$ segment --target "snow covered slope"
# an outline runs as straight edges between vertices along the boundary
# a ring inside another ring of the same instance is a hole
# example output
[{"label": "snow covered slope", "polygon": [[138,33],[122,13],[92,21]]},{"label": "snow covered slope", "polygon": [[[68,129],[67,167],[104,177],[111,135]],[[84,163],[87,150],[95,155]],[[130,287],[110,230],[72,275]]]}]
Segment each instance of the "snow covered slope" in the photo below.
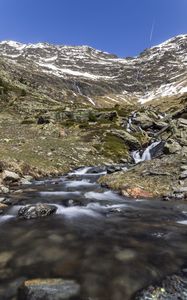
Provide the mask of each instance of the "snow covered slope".
[{"label": "snow covered slope", "polygon": [[51,45],[47,43],[28,44],[24,44],[12,41],[4,41],[0,43],[0,69],[7,73],[11,80],[16,80],[27,86],[34,89],[39,92],[58,101],[62,101],[67,98],[72,102],[82,99],[83,102],[98,106],[111,105],[118,103],[129,103],[136,101],[143,103],[164,97],[177,96],[187,94],[187,35],[180,35],[169,40],[159,45],[146,50],[137,57],[121,58],[92,48],[87,46],[73,46]]}]

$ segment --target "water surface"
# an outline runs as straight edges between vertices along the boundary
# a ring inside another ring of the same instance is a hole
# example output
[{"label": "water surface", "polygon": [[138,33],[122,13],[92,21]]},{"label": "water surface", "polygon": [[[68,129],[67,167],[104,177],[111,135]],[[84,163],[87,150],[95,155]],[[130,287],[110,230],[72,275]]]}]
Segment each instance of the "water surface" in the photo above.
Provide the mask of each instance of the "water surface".
[{"label": "water surface", "polygon": [[[77,280],[81,286],[81,299],[104,300],[124,300],[133,299],[134,295],[138,290],[179,270],[187,262],[187,204],[180,202],[165,202],[157,200],[129,199],[123,197],[112,191],[106,189],[97,184],[97,179],[104,173],[102,169],[98,175],[92,168],[82,168],[61,178],[40,181],[24,187],[22,194],[16,194],[12,197],[18,204],[9,208],[6,214],[0,217],[0,276],[1,280],[0,287],[0,299],[13,299],[14,290],[24,279],[33,278],[68,278]],[[17,218],[17,212],[22,205],[39,203],[40,202],[56,205],[57,209],[56,214],[41,219],[29,220],[21,220]]]}]

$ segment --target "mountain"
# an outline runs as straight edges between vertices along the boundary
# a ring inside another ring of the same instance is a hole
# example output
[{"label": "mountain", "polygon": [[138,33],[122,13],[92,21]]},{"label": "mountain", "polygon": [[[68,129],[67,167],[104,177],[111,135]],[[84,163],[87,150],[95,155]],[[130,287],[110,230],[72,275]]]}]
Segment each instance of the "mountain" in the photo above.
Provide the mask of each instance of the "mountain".
[{"label": "mountain", "polygon": [[[135,103],[139,103],[143,104],[154,100],[167,99],[187,94],[187,35],[179,35],[159,45],[146,50],[136,57],[118,58],[117,56],[100,51],[87,46],[74,46],[52,45],[47,43],[27,44],[11,41],[2,41],[0,44],[0,73],[1,85],[8,87],[11,103],[17,101],[15,105],[19,105],[19,100],[24,109],[35,107],[39,107],[46,104],[74,104],[89,105],[98,107],[113,106],[118,103],[123,105]],[[15,98],[15,91],[19,91],[17,96]]]}]

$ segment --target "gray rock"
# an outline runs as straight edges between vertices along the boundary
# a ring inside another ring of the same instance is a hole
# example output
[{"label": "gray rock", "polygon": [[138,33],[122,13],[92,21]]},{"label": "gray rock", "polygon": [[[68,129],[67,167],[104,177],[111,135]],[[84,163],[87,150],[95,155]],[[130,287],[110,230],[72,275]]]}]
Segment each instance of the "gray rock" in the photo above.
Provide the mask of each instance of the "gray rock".
[{"label": "gray rock", "polygon": [[35,279],[33,280],[29,280],[24,282],[22,286],[19,288],[18,295],[18,300],[40,300],[38,299],[45,300],[68,300],[72,298],[73,297],[78,296],[80,291],[80,287],[76,282],[72,280],[52,279]]},{"label": "gray rock", "polygon": [[187,165],[182,165],[180,169],[182,170],[180,171],[187,171]]},{"label": "gray rock", "polygon": [[57,209],[56,206],[49,205],[45,204],[39,204],[41,203],[34,205],[27,205],[19,209],[18,214],[19,217],[26,219],[33,219],[48,216],[56,212]]},{"label": "gray rock", "polygon": [[164,153],[167,154],[171,154],[180,153],[182,148],[179,143],[172,139],[169,139],[165,144],[164,149]]},{"label": "gray rock", "polygon": [[135,150],[141,148],[141,144],[138,139],[129,133],[123,130],[112,130],[110,133],[122,139],[123,141],[124,139],[125,144],[129,146],[132,150]]},{"label": "gray rock", "polygon": [[187,119],[181,118],[178,119],[180,125],[185,126],[187,126]]},{"label": "gray rock", "polygon": [[183,171],[180,175],[180,179],[186,179],[187,177],[187,170]]},{"label": "gray rock", "polygon": [[5,199],[5,197],[0,197],[0,203],[4,203]]},{"label": "gray rock", "polygon": [[174,192],[177,193],[187,193],[187,187],[182,187],[178,189]]},{"label": "gray rock", "polygon": [[0,193],[6,194],[10,192],[9,188],[3,185],[0,185]]},{"label": "gray rock", "polygon": [[154,120],[151,118],[145,113],[138,113],[134,121],[134,123],[140,126],[141,126],[142,129],[147,129],[151,127],[154,123]]},{"label": "gray rock", "polygon": [[20,178],[19,174],[16,173],[11,171],[5,170],[4,170],[2,174],[2,177],[3,181],[8,181],[15,182],[20,180]]},{"label": "gray rock", "polygon": [[185,300],[187,299],[187,287],[186,283],[187,281],[187,277],[184,275],[175,275],[167,277],[160,285],[155,286],[151,286],[146,289],[140,293],[137,297],[134,298],[137,300],[178,300],[176,299]]}]

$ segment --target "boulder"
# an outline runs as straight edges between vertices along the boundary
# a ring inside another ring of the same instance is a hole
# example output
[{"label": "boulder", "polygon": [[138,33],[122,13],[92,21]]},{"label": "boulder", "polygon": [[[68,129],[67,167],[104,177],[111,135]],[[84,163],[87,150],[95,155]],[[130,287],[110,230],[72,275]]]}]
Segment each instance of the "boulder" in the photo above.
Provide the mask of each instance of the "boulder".
[{"label": "boulder", "polygon": [[138,300],[158,300],[156,299],[163,300],[175,300],[179,299],[184,300],[186,299],[187,291],[186,280],[187,282],[187,277],[183,271],[183,274],[178,275],[174,275],[166,277],[161,283],[154,286],[150,286],[136,295],[135,299]]},{"label": "boulder", "polygon": [[32,205],[27,205],[23,207],[20,208],[18,212],[18,217],[25,219],[32,219],[44,217],[48,216],[55,213],[57,209],[57,207],[52,205],[44,204],[38,203],[40,204]]},{"label": "boulder", "polygon": [[19,174],[16,173],[11,171],[5,170],[2,172],[2,178],[4,182],[16,182],[20,180],[20,178]]},{"label": "boulder", "polygon": [[142,129],[147,129],[151,127],[154,123],[154,120],[151,118],[145,113],[138,113],[135,119],[134,118],[134,123],[140,126],[141,126]]},{"label": "boulder", "polygon": [[167,140],[167,141],[164,146],[164,153],[167,154],[173,154],[180,153],[182,148],[178,142],[172,139],[171,139]]},{"label": "boulder", "polygon": [[[78,296],[80,291],[80,287],[76,282],[72,280],[52,279],[34,279],[32,280],[28,280],[23,283],[20,287],[18,291],[18,300],[36,300],[40,299],[51,300],[67,300],[72,299],[72,297],[76,297]],[[74,299],[79,299],[77,298],[73,298]]]},{"label": "boulder", "polygon": [[141,148],[141,144],[138,139],[129,133],[123,130],[112,130],[110,133],[122,139],[122,141],[123,139],[125,143],[130,149],[131,150],[135,150]]},{"label": "boulder", "polygon": [[6,194],[10,192],[9,188],[3,185],[0,185],[0,193],[5,194]]}]

